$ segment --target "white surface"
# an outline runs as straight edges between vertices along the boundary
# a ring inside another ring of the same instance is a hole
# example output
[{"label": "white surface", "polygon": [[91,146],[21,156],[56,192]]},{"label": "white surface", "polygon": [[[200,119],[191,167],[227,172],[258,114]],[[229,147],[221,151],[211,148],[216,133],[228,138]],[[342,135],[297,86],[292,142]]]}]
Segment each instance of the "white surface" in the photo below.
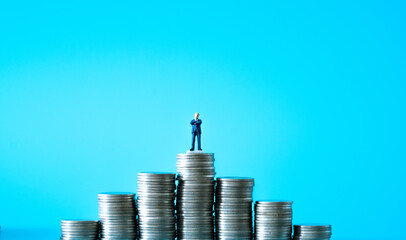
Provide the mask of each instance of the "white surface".
[{"label": "white surface", "polygon": [[187,154],[200,153],[205,153],[203,151],[199,150],[192,151],[188,150],[186,152]]}]

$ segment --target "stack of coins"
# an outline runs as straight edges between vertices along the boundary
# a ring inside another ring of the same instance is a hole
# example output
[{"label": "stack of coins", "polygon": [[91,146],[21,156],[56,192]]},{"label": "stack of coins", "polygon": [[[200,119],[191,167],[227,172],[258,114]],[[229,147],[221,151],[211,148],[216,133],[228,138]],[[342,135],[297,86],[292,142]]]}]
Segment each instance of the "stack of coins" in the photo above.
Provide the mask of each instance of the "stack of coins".
[{"label": "stack of coins", "polygon": [[139,239],[175,239],[176,235],[175,222],[175,191],[176,187],[175,180],[175,173],[138,173],[138,197],[137,201],[139,229],[140,234]]},{"label": "stack of coins", "polygon": [[99,221],[95,220],[62,220],[61,223],[61,240],[83,239],[90,240],[95,240],[99,239]]},{"label": "stack of coins", "polygon": [[213,208],[215,177],[214,164],[214,154],[199,151],[195,152],[189,152],[185,154],[177,154],[177,167],[179,184],[178,185],[176,205],[177,215],[177,235],[179,240],[186,239],[213,240],[214,236]]},{"label": "stack of coins", "polygon": [[292,201],[256,201],[255,206],[255,239],[266,240],[276,239],[279,240],[290,240],[292,232]]},{"label": "stack of coins", "polygon": [[252,225],[252,197],[254,182],[254,178],[228,177],[226,178],[217,178],[216,196],[215,205],[216,233],[217,239],[237,239],[241,240],[246,239],[252,239],[253,228]]},{"label": "stack of coins", "polygon": [[101,239],[106,239],[110,240],[114,239],[129,240],[136,239],[137,235],[137,222],[136,218],[135,193],[98,193],[99,211],[99,216],[101,223]]},{"label": "stack of coins", "polygon": [[332,234],[331,229],[331,225],[327,224],[301,224],[299,225],[294,225],[294,234],[293,239],[296,240],[310,240],[314,239],[321,240],[329,240]]}]

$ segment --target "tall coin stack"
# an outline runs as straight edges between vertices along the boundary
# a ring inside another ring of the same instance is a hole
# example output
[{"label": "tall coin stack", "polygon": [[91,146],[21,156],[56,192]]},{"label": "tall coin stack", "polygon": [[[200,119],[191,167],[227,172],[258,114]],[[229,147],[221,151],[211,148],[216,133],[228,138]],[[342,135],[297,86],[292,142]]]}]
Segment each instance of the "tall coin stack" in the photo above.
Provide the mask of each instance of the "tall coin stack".
[{"label": "tall coin stack", "polygon": [[290,240],[292,233],[292,201],[256,201],[255,206],[255,239],[262,240]]},{"label": "tall coin stack", "polygon": [[131,240],[136,239],[137,235],[137,222],[136,218],[135,193],[98,193],[99,211],[99,216],[101,223],[101,239],[111,240],[114,239],[127,240]]},{"label": "tall coin stack", "polygon": [[247,239],[251,240],[253,232],[252,221],[252,196],[254,183],[254,179],[252,178],[226,177],[228,178],[217,178],[216,196],[215,205],[216,233],[217,239],[238,239],[240,240]]},{"label": "tall coin stack", "polygon": [[213,208],[215,176],[214,165],[214,154],[210,153],[204,153],[199,151],[197,152],[189,152],[185,154],[178,154],[177,157],[178,185],[176,205],[177,215],[177,236],[179,240],[186,239],[213,240],[214,236]]},{"label": "tall coin stack", "polygon": [[61,223],[61,236],[60,240],[85,239],[88,240],[95,240],[99,239],[99,221],[95,220],[62,220]]},{"label": "tall coin stack", "polygon": [[330,239],[332,234],[331,229],[331,225],[327,224],[301,224],[299,225],[294,225],[294,234],[293,239],[296,240],[328,240]]},{"label": "tall coin stack", "polygon": [[140,233],[139,239],[155,239],[159,240],[164,239],[172,240],[176,238],[175,219],[175,191],[176,187],[175,182],[175,173],[138,173],[138,197],[137,201],[139,229]]}]

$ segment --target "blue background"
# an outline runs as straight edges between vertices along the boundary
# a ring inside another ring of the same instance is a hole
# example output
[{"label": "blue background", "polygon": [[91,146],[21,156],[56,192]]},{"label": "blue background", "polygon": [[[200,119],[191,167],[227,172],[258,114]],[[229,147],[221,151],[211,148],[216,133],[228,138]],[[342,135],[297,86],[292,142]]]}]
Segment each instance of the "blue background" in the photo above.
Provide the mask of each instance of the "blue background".
[{"label": "blue background", "polygon": [[[255,199],[278,198],[294,200],[294,222],[327,222],[333,225],[334,239],[403,239],[406,193],[405,186],[406,59],[405,2],[401,1],[340,1],[155,1],[148,3],[129,1],[102,2],[98,1],[0,1],[0,223],[5,237],[8,229],[49,229],[56,232],[50,239],[57,239],[60,219],[69,218],[97,218],[97,193],[101,191],[136,191],[137,173],[141,171],[176,171],[176,155],[189,149],[191,135],[189,123],[196,111],[201,112],[203,150],[215,153],[217,175],[250,176],[256,179]],[[23,239],[37,238],[32,235]]]}]

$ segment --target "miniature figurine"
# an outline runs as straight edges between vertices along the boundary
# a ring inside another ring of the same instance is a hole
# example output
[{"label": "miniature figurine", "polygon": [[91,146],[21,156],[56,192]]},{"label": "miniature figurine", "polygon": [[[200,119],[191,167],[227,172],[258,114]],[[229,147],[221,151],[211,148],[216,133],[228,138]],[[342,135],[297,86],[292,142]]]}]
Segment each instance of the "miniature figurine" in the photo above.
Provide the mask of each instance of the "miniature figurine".
[{"label": "miniature figurine", "polygon": [[197,117],[199,117],[199,113],[195,113],[195,118],[191,121],[192,129],[192,146],[190,150],[190,151],[194,151],[195,141],[196,136],[197,136],[198,144],[198,150],[201,151],[202,151],[201,144],[201,128],[202,120]]}]

